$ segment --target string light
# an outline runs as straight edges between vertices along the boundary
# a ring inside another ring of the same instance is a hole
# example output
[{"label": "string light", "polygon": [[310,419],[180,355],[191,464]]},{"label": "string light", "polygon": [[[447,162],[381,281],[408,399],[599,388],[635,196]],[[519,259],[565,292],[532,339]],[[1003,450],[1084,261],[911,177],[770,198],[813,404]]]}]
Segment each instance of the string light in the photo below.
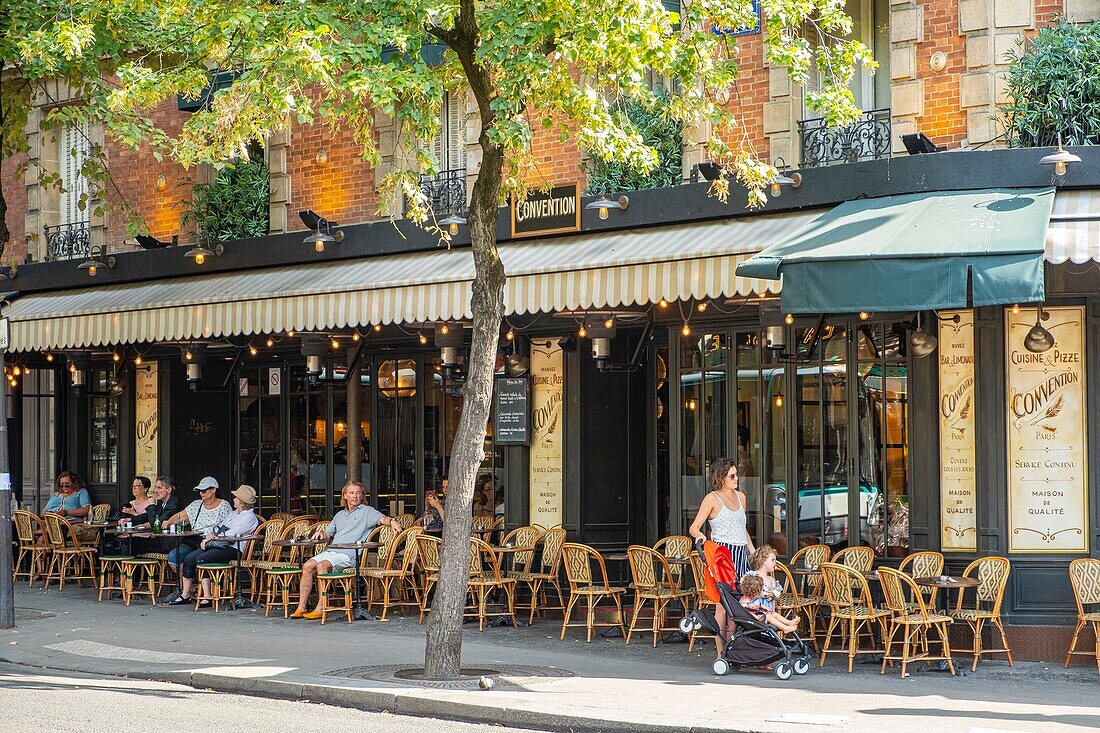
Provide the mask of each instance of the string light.
[{"label": "string light", "polygon": [[291,330],[287,332],[287,336],[291,338],[293,338],[295,335],[295,331],[293,330]]},{"label": "string light", "polygon": [[380,324],[375,324],[373,327],[374,332],[378,333],[382,331],[382,325]]},{"label": "string light", "polygon": [[121,361],[122,357],[118,352],[113,352],[112,355],[112,360],[117,363]]},{"label": "string light", "polygon": [[269,348],[273,347],[275,342],[274,342],[273,338],[269,337],[265,342],[267,347]]},{"label": "string light", "polygon": [[868,311],[860,311],[858,315],[860,320],[865,321],[869,319],[871,315]]},{"label": "string light", "polygon": [[142,364],[143,360],[141,356],[139,355],[134,358],[134,364],[138,366]]},{"label": "string light", "polygon": [[250,343],[248,348],[250,355],[254,357],[258,354],[258,350],[256,346]]},{"label": "string light", "polygon": [[17,365],[15,365],[12,369],[12,374],[15,376],[19,376],[22,372],[21,368]]},{"label": "string light", "polygon": [[69,367],[69,371],[74,374],[77,370],[75,364],[70,363]]},{"label": "string light", "polygon": [[669,303],[666,298],[661,298],[658,303],[658,307],[663,310],[669,308]]},{"label": "string light", "polygon": [[607,330],[614,327],[614,322],[613,318],[609,318],[604,321],[604,326]]},{"label": "string light", "polygon": [[440,329],[441,334],[446,335],[449,333],[449,327],[447,324],[443,324]]},{"label": "string light", "polygon": [[705,302],[701,302],[697,304],[696,308],[699,313],[702,313],[706,311],[707,307],[707,303]]},{"label": "string light", "polygon": [[185,360],[190,361],[192,360],[193,356],[191,350],[186,350],[184,356]]},{"label": "string light", "polygon": [[358,343],[361,339],[361,335],[360,334],[357,330],[353,332],[352,338],[353,342],[354,342]]},{"label": "string light", "polygon": [[587,331],[584,325],[581,325],[578,330],[578,336],[583,339],[587,336]]},{"label": "string light", "polygon": [[1020,308],[1018,304],[1014,304],[1011,309],[1011,313],[1014,315],[1018,315],[1020,312]]},{"label": "string light", "polygon": [[784,321],[785,321],[786,325],[793,325],[795,319],[793,315],[789,313],[785,315]]},{"label": "string light", "polygon": [[423,333],[419,333],[418,340],[419,338],[419,343],[422,345],[427,345],[428,341],[428,339]]},{"label": "string light", "polygon": [[47,352],[46,357],[47,362],[53,362],[54,360],[54,356],[52,353],[48,353]]},{"label": "string light", "polygon": [[513,341],[515,337],[515,334],[513,330],[509,329],[506,333],[504,338],[508,341]]},{"label": "string light", "polygon": [[686,323],[682,326],[681,332],[682,336],[687,337],[691,335],[691,327]]},{"label": "string light", "polygon": [[340,344],[338,339],[334,337],[331,341],[331,346],[333,350],[337,350],[340,348]]}]

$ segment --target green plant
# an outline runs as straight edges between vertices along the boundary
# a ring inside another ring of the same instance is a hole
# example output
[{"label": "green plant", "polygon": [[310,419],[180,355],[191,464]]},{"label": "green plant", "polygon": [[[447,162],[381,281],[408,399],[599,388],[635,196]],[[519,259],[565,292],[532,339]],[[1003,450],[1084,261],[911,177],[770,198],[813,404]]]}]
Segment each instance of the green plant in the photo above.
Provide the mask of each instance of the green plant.
[{"label": "green plant", "polygon": [[194,183],[190,201],[181,217],[181,224],[196,227],[198,241],[203,244],[236,239],[265,236],[268,232],[269,220],[269,171],[265,162],[237,161],[226,165],[213,183]]},{"label": "green plant", "polygon": [[657,155],[657,164],[647,172],[641,172],[634,166],[593,156],[589,165],[586,195],[612,194],[623,191],[656,188],[677,185],[682,179],[682,140],[680,122],[668,114],[668,96],[663,95],[656,97],[654,104],[648,106],[639,101],[631,100],[619,103],[619,113],[624,130],[635,129],[645,144],[653,148]]},{"label": "green plant", "polygon": [[1009,102],[1001,106],[1009,143],[1013,147],[1043,147],[1056,145],[1059,131],[1065,145],[1090,145],[1100,143],[1100,79],[1096,75],[1096,69],[1100,68],[1100,22],[1081,25],[1060,21],[1055,25],[1041,29],[1035,37],[1025,40],[1007,54],[1010,67],[1007,79]]}]

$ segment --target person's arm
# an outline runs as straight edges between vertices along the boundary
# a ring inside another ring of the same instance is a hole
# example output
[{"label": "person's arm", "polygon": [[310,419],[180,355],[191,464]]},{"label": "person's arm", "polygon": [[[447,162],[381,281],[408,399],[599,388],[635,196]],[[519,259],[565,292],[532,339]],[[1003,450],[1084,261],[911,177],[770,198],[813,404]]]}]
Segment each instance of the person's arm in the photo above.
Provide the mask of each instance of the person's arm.
[{"label": "person's arm", "polygon": [[89,492],[85,488],[81,488],[77,493],[77,499],[79,504],[79,508],[70,512],[71,516],[78,516],[86,519],[91,516],[92,509],[92,505]]},{"label": "person's arm", "polygon": [[44,507],[44,511],[51,511],[56,512],[61,506],[62,500],[60,494],[56,493],[51,496]]},{"label": "person's arm", "polygon": [[432,494],[428,499],[428,503],[431,508],[437,512],[441,520],[445,518],[445,508],[436,495]]},{"label": "person's arm", "polygon": [[695,541],[704,541],[706,538],[702,531],[702,525],[709,517],[711,511],[713,494],[708,493],[701,503],[695,518],[689,529],[689,534]]},{"label": "person's arm", "polygon": [[378,522],[381,524],[384,524],[389,526],[397,532],[401,532],[402,528],[400,524],[396,518],[383,515],[382,519]]}]

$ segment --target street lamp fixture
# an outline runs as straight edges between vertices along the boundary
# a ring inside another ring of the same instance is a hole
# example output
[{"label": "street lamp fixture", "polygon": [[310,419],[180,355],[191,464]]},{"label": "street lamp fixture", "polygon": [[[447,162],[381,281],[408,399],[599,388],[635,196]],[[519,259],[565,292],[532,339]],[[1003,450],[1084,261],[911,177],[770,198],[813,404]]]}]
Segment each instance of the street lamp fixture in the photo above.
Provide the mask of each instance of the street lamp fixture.
[{"label": "street lamp fixture", "polygon": [[310,209],[298,211],[300,218],[307,227],[313,230],[303,241],[307,244],[312,244],[316,252],[320,253],[324,251],[326,244],[343,242],[344,236],[343,231],[336,228],[339,224],[326,219]]},{"label": "street lamp fixture", "polygon": [[212,250],[200,244],[196,244],[184,254],[186,258],[194,260],[196,265],[203,265],[207,257],[214,256],[221,256],[224,252],[224,246],[219,243]]},{"label": "street lamp fixture", "polygon": [[601,194],[599,198],[589,203],[585,207],[586,210],[597,210],[600,220],[606,220],[609,216],[609,210],[612,208],[617,208],[624,211],[629,207],[629,198],[624,195],[620,196],[616,199],[610,199],[605,195]]},{"label": "street lamp fixture", "polygon": [[88,258],[78,265],[78,269],[87,271],[88,275],[93,277],[96,276],[101,268],[113,269],[116,264],[116,260],[114,256],[105,256],[105,246],[89,248]]},{"label": "street lamp fixture", "polygon": [[1054,153],[1044,156],[1040,161],[1040,165],[1053,165],[1054,167],[1056,176],[1064,176],[1067,171],[1068,164],[1082,162],[1080,157],[1063,149],[1061,134],[1059,131],[1057,137],[1057,148]]}]

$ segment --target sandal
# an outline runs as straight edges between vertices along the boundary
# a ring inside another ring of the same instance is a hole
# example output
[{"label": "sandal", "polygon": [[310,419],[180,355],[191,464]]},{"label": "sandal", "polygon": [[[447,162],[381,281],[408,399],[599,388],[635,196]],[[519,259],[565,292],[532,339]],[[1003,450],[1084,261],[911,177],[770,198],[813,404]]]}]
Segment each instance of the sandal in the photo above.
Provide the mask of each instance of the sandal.
[{"label": "sandal", "polygon": [[190,604],[194,602],[194,598],[182,595],[178,595],[171,600],[166,603],[166,605],[174,606],[185,605]]},{"label": "sandal", "polygon": [[203,599],[198,602],[197,609],[206,609],[212,607],[212,601],[207,599]]}]

